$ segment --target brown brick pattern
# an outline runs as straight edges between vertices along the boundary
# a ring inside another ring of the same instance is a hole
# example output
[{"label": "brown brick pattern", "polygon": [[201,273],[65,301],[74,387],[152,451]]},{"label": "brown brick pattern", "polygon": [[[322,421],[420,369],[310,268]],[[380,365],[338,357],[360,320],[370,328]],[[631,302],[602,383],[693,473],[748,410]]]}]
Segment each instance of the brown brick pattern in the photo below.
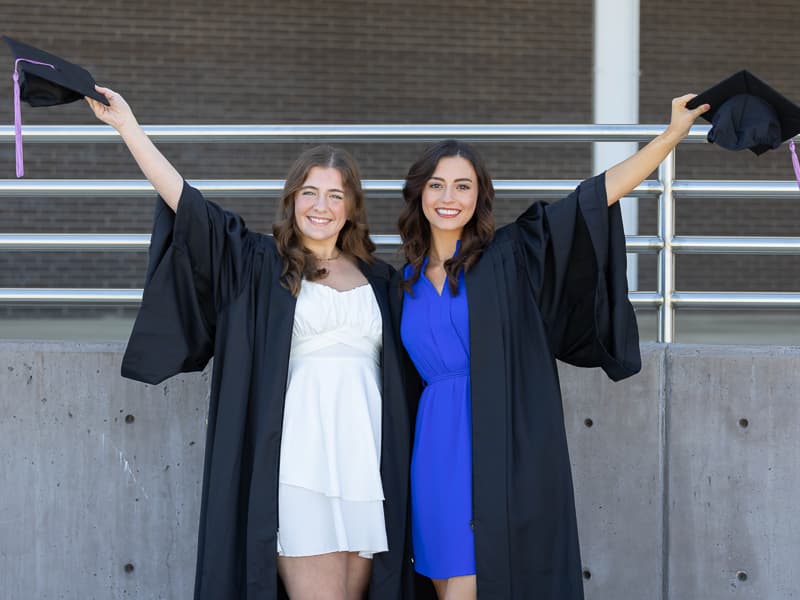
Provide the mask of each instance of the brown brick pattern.
[{"label": "brown brick pattern", "polygon": [[[640,122],[663,122],[669,117],[664,98],[688,91],[699,92],[740,69],[747,68],[795,101],[800,103],[800,47],[796,42],[800,16],[800,4],[790,0],[769,0],[758,3],[735,0],[714,2],[711,13],[688,2],[641,2],[641,53]],[[763,199],[756,200],[726,199],[678,200],[676,215],[677,233],[683,235],[737,235],[800,236],[800,195],[796,198],[789,200]],[[676,261],[677,287],[682,290],[800,291],[800,256],[776,256],[686,255]],[[720,179],[793,180],[793,174],[787,147],[756,157],[750,152],[730,152],[710,145],[680,147],[677,155],[676,176],[681,179]],[[644,201],[640,203],[640,226],[643,233],[656,232],[655,203]],[[641,271],[640,282],[643,289],[655,289],[655,270]]]},{"label": "brown brick pattern", "polygon": [[[143,124],[486,123],[588,123],[592,113],[592,3],[574,1],[407,2],[213,2],[99,1],[22,3],[0,0],[3,32],[87,66],[101,82],[123,93]],[[745,65],[793,97],[800,100],[800,80],[795,76],[800,50],[792,40],[800,20],[800,4],[786,0],[766,0],[758,5],[727,0],[714,8],[714,20],[700,14],[687,2],[642,2],[641,122],[666,122],[670,97],[686,90],[698,90]],[[153,202],[138,198],[0,198],[0,229],[4,232],[148,232]],[[14,253],[0,253],[0,287],[45,286],[138,287],[142,282],[145,259],[142,253]],[[186,178],[281,178],[302,145],[210,144],[164,144],[162,148]],[[757,202],[681,202],[678,212],[678,233],[796,235],[800,203],[762,200]],[[792,289],[800,278],[799,260],[795,257],[747,259],[688,257],[679,261],[679,286],[683,289]],[[140,178],[137,168],[121,144],[26,145],[26,169],[28,178]],[[588,144],[485,144],[481,147],[496,178],[580,178],[589,175],[591,150]],[[705,147],[681,148],[678,164],[679,177],[789,179],[791,173],[785,153],[754,157]],[[352,144],[366,178],[401,178],[421,147],[416,144]],[[94,124],[87,107],[77,104],[45,110],[23,106],[23,124]],[[243,214],[252,228],[269,231],[275,209],[275,200],[219,199],[222,204]],[[393,233],[400,198],[371,198],[369,204],[372,232]],[[12,124],[10,78],[0,88],[0,113],[5,124]],[[655,231],[654,202],[641,201],[641,232]],[[507,222],[523,208],[524,201],[500,202],[497,220]],[[651,257],[642,260],[640,289],[656,287]],[[13,146],[0,146],[0,166],[8,179],[13,177]]]}]

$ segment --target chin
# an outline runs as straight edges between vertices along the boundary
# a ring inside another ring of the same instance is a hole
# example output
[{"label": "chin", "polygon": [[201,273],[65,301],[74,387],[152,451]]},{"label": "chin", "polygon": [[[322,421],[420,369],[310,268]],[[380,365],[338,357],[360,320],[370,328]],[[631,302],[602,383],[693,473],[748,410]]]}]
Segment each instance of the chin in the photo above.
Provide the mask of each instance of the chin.
[{"label": "chin", "polygon": [[336,238],[336,235],[325,234],[321,234],[317,232],[312,233],[308,233],[304,232],[304,237],[316,241],[321,242]]},{"label": "chin", "polygon": [[454,222],[438,222],[436,223],[431,223],[431,226],[435,229],[451,232],[452,231],[462,230],[466,223]]},{"label": "chin", "polygon": [[302,236],[308,239],[320,242],[338,238],[339,231],[320,231],[316,230],[310,231],[306,231],[301,229]]}]

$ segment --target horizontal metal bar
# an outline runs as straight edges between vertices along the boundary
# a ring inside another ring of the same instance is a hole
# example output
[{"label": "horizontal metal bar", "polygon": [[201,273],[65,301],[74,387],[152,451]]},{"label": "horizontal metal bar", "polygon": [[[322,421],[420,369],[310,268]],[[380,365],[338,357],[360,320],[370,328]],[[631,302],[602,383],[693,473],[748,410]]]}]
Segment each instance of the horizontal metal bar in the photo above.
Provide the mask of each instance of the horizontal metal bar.
[{"label": "horizontal metal bar", "polygon": [[[0,251],[14,250],[19,251],[143,251],[149,248],[150,234],[96,234],[90,233],[68,234],[27,234],[0,234]],[[370,236],[373,242],[378,246],[398,246],[402,243],[399,235],[389,235],[379,234]]]},{"label": "horizontal metal bar", "polygon": [[[78,233],[63,234],[53,233],[42,234],[24,233],[0,234],[0,251],[140,251],[149,249],[150,234],[112,234]],[[629,253],[644,253],[657,251],[664,245],[658,237],[628,236],[626,246]],[[400,235],[386,234],[372,234],[371,239],[378,247],[396,247],[401,245]]]},{"label": "horizontal metal bar", "polygon": [[[156,192],[147,180],[72,180],[50,179],[29,180],[19,179],[17,180],[0,180],[0,196],[26,197],[33,196],[55,196],[72,197],[77,196],[154,197]],[[262,197],[279,195],[283,188],[283,180],[197,180],[190,183],[201,190],[207,196],[245,196]],[[388,182],[389,187],[394,187],[393,182]]]},{"label": "horizontal metal bar", "polygon": [[[0,288],[0,303],[44,304],[51,303],[102,304],[135,304],[140,302],[142,297],[142,289],[36,288]],[[800,308],[800,293],[786,293],[756,292],[747,293],[729,292],[676,292],[673,296],[674,307],[683,309],[690,308],[700,309],[731,308],[775,309]],[[658,308],[663,301],[658,292],[630,292],[629,297],[633,305],[640,308]]]},{"label": "horizontal metal bar", "polygon": [[663,303],[663,298],[656,292],[644,292],[639,291],[635,292],[629,292],[629,298],[633,306],[637,308],[659,308]]},{"label": "horizontal metal bar", "polygon": [[656,236],[626,236],[626,249],[628,253],[651,253],[658,252],[664,245],[662,240]]},{"label": "horizontal metal bar", "polygon": [[151,239],[149,234],[50,234],[26,234],[0,234],[0,250],[47,251],[59,251],[63,250],[72,251],[124,251],[147,250]]},{"label": "horizontal metal bar", "polygon": [[[256,142],[260,143],[357,142],[429,142],[452,138],[473,142],[571,142],[648,141],[665,130],[665,125],[563,124],[522,125],[518,124],[465,124],[443,125],[409,124],[376,124],[372,125],[159,125],[143,126],[145,133],[156,142]],[[23,126],[23,140],[27,143],[119,142],[119,135],[113,128],[104,125],[64,126]],[[696,125],[684,141],[692,143],[704,142],[710,126]],[[14,143],[14,130],[12,126],[1,126],[0,131],[0,142]]]},{"label": "horizontal metal bar", "polygon": [[[155,192],[147,180],[21,179],[0,179],[0,196],[126,196],[152,196]],[[793,181],[674,181],[673,188],[679,198],[799,198],[800,194],[797,183]],[[210,180],[191,180],[191,184],[208,196],[243,196],[274,197],[280,195],[285,181],[278,179],[250,180]],[[497,180],[493,182],[498,196],[530,196],[535,194],[539,197],[552,198],[561,197],[575,189],[582,180]],[[402,190],[404,180],[363,180],[362,185],[367,193],[378,194],[384,193],[399,194]],[[656,196],[663,191],[663,187],[657,180],[646,180],[627,195],[637,197]]]},{"label": "horizontal metal bar", "polygon": [[800,308],[800,293],[758,292],[743,293],[739,292],[676,292],[673,296],[673,304],[678,308],[720,309],[725,308],[773,308],[777,309],[792,308]]},{"label": "horizontal metal bar", "polygon": [[763,254],[767,255],[788,254],[800,254],[800,237],[754,237],[748,236],[726,237],[680,236],[675,236],[672,241],[673,252],[677,254]]},{"label": "horizontal metal bar", "polygon": [[750,181],[740,180],[718,181],[694,180],[682,180],[673,182],[673,192],[679,198],[708,198],[717,197],[740,198],[800,198],[800,192],[797,181]]},{"label": "horizontal metal bar", "polygon": [[[67,197],[107,196],[122,197],[152,197],[156,192],[147,180],[62,180],[58,179],[14,180],[0,180],[0,197],[62,196]],[[280,197],[285,180],[193,180],[188,182],[209,197]],[[542,199],[560,198],[570,193],[580,184],[581,180],[494,180],[494,186],[498,197],[522,197]],[[400,195],[404,184],[404,180],[362,180],[362,186],[368,195],[379,196],[385,194]],[[644,182],[627,195],[636,197],[655,196],[662,192],[661,185],[656,181],[649,180]]]},{"label": "horizontal metal bar", "polygon": [[56,303],[99,304],[133,304],[141,302],[142,296],[142,289],[100,289],[78,288],[0,288],[0,303],[47,304]]},{"label": "horizontal metal bar", "polygon": [[[560,199],[575,190],[582,180],[495,180],[493,183],[497,196],[505,198],[512,197],[519,197],[537,199]],[[663,192],[663,186],[656,180],[645,180],[625,197],[656,197]],[[402,184],[399,189],[402,190]]]},{"label": "horizontal metal bar", "polygon": [[402,242],[400,235],[386,234],[373,234],[369,236],[373,242],[379,247],[396,247],[400,246]]},{"label": "horizontal metal bar", "polygon": [[[0,288],[0,303],[33,303],[37,304],[48,303],[136,304],[142,300],[142,289],[69,289],[47,288]],[[657,307],[662,301],[656,292],[631,292],[629,296],[634,306],[645,307]]]}]

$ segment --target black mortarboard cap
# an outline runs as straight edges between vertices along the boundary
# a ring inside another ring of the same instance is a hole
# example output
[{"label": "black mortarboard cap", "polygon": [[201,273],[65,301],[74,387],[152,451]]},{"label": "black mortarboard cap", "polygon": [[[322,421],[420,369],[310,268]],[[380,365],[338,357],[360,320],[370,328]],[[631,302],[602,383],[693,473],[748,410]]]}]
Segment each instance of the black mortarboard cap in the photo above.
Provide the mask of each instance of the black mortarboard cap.
[{"label": "black mortarboard cap", "polygon": [[782,142],[800,133],[800,108],[767,84],[746,70],[742,70],[701,93],[687,103],[687,108],[692,109],[707,103],[712,108],[701,116],[713,124],[708,136],[708,141],[730,150],[749,149],[757,155],[780,146]]},{"label": "black mortarboard cap", "polygon": [[26,101],[31,107],[44,106],[51,106],[73,102],[88,96],[108,105],[108,101],[95,88],[95,81],[91,74],[83,68],[42,50],[3,36],[15,59],[13,73],[16,144],[17,150],[17,176],[21,177],[24,173],[22,155],[21,128],[20,101]]}]

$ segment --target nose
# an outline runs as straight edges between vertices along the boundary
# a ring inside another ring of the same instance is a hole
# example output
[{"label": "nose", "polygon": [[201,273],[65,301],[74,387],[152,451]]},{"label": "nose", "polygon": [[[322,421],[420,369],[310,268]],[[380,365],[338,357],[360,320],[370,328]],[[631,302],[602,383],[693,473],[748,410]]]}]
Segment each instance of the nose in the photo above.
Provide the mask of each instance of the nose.
[{"label": "nose", "polygon": [[328,203],[327,194],[321,193],[317,195],[314,207],[318,210],[323,211],[327,209]]},{"label": "nose", "polygon": [[446,203],[450,203],[454,201],[454,190],[452,185],[447,185],[443,187],[442,196],[442,202]]}]

